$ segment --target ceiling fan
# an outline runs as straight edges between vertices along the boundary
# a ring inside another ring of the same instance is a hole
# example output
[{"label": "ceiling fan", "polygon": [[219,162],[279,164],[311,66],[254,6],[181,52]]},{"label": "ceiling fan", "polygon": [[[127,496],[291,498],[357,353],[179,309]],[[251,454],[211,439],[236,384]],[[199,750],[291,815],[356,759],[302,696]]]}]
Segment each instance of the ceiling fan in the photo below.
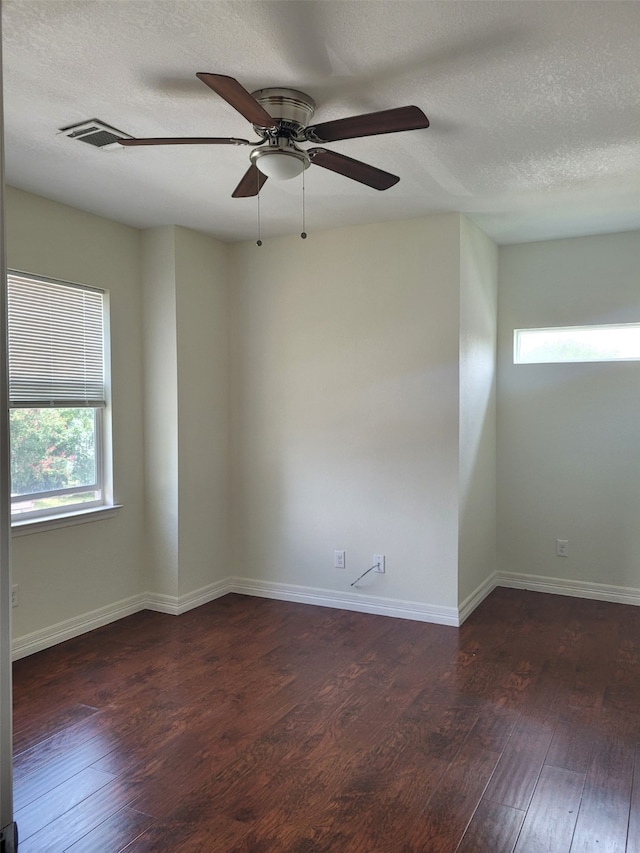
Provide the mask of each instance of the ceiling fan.
[{"label": "ceiling fan", "polygon": [[313,99],[304,93],[291,88],[266,88],[249,93],[235,78],[218,74],[198,72],[196,76],[248,120],[260,139],[254,142],[245,139],[210,137],[160,138],[123,138],[118,141],[125,146],[188,144],[224,144],[254,147],[250,154],[251,164],[232,194],[236,198],[257,196],[268,177],[284,180],[296,177],[312,163],[378,190],[386,190],[398,182],[400,177],[320,146],[303,150],[297,143],[310,142],[321,145],[339,140],[425,128],[429,127],[429,120],[417,106],[406,106],[310,125],[316,107]]}]

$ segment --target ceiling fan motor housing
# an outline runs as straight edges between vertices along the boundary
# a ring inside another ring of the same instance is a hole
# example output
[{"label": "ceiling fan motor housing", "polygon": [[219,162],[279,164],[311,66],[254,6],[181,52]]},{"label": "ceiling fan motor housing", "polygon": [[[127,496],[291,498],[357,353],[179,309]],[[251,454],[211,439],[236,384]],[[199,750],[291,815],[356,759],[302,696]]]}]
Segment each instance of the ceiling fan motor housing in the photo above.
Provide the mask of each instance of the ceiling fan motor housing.
[{"label": "ceiling fan motor housing", "polygon": [[[304,93],[294,89],[284,88],[265,88],[250,93],[258,102],[278,123],[278,133],[295,138],[304,139],[303,131],[309,123],[315,111],[315,103],[311,97]],[[254,125],[256,132],[264,135],[265,128]]]}]

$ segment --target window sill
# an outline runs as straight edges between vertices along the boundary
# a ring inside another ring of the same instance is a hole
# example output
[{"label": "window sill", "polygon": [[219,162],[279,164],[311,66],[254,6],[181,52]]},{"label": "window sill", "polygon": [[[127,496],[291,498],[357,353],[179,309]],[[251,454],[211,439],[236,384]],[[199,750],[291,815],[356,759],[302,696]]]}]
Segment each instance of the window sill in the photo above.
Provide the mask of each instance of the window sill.
[{"label": "window sill", "polygon": [[123,505],[109,505],[76,512],[29,519],[12,521],[12,537],[22,536],[54,529],[111,518],[117,515]]}]

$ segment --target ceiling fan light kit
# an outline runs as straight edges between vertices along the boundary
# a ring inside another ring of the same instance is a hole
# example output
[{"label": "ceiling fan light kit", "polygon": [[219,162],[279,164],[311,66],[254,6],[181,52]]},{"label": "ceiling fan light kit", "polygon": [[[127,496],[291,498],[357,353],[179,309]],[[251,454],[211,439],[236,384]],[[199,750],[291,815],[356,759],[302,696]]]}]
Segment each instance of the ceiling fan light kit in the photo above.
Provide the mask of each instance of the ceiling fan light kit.
[{"label": "ceiling fan light kit", "polygon": [[265,176],[280,180],[288,180],[298,176],[310,165],[309,155],[288,140],[281,137],[276,139],[270,139],[267,144],[256,148],[250,154],[251,161]]}]

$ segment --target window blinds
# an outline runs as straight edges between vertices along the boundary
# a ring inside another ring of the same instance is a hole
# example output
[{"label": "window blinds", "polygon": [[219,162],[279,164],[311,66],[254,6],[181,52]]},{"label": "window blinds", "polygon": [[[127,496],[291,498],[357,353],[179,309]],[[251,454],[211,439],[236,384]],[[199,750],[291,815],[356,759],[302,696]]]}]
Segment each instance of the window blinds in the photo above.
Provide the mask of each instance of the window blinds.
[{"label": "window blinds", "polygon": [[106,402],[104,359],[104,294],[100,291],[55,281],[34,278],[8,273],[9,398],[11,407],[104,407]]}]

